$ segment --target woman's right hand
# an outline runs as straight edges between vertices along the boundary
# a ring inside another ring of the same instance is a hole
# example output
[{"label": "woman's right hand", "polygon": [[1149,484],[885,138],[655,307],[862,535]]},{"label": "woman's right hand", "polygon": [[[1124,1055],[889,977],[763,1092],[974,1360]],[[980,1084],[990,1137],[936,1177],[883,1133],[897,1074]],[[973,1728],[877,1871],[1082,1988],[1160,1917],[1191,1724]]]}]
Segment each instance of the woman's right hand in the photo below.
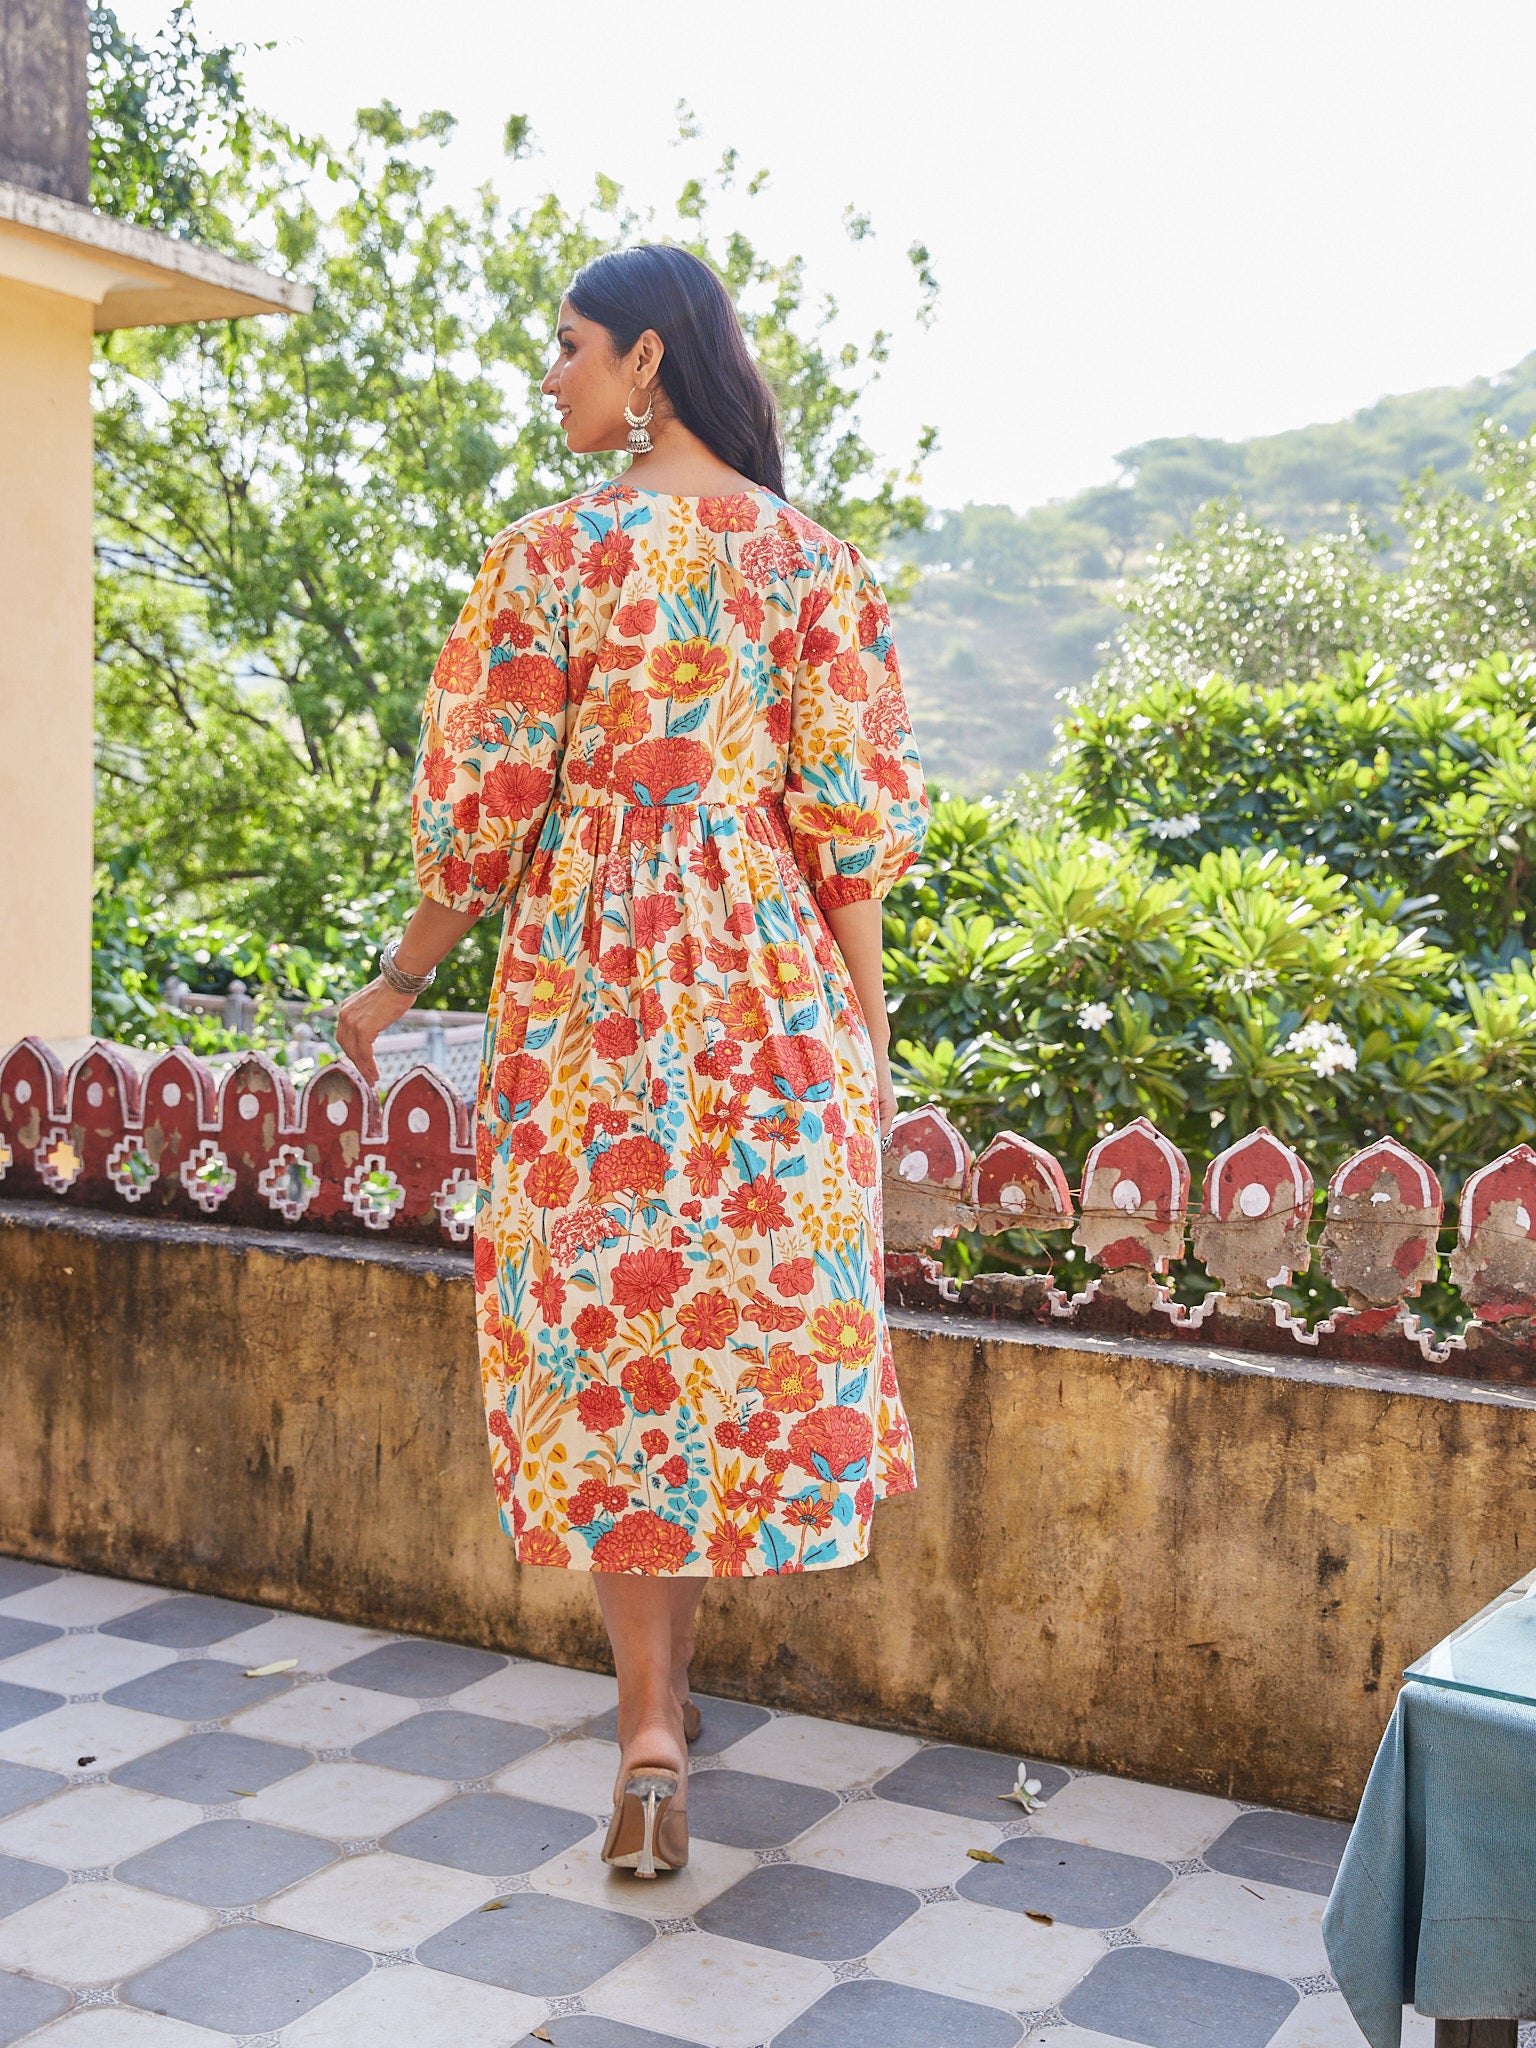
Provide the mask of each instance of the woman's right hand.
[{"label": "woman's right hand", "polygon": [[336,1032],[338,1046],[368,1085],[376,1086],[379,1078],[373,1043],[378,1035],[405,1015],[414,1006],[414,998],[394,990],[379,977],[344,1001],[338,1014]]}]

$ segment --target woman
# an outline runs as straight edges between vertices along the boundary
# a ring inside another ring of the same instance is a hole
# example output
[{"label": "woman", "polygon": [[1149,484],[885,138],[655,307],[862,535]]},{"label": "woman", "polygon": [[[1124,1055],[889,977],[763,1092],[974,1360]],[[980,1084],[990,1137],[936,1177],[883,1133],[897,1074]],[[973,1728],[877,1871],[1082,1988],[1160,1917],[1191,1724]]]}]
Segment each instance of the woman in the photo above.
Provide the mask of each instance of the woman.
[{"label": "woman", "polygon": [[845,1566],[865,1556],[875,1501],[915,1485],[882,1309],[878,1142],[894,1115],[881,965],[881,900],[920,851],[929,810],[881,592],[864,559],[785,503],[775,408],[722,285],[702,262],[674,247],[644,246],[599,258],[577,276],[559,309],[557,356],[544,382],[574,453],[630,449],[619,480],[523,518],[497,536],[432,675],[412,797],[420,906],[339,1020],[340,1045],[371,1083],[375,1034],[398,1019],[477,918],[504,913],[477,1115],[476,1273],[480,1345],[495,1485],[519,1562],[592,1572],[618,1674],[621,1760],[605,1860],[648,1876],[686,1861],[686,1742],[699,1732],[687,1677],[703,1580]]}]

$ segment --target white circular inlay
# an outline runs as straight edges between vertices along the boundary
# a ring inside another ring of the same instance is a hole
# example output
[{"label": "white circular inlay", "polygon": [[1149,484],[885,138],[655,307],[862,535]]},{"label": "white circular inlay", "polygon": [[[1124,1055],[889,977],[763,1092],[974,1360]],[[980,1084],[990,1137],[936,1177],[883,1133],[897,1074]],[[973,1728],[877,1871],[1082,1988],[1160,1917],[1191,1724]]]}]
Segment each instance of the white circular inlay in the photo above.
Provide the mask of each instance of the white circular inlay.
[{"label": "white circular inlay", "polygon": [[179,1084],[173,1081],[165,1084],[162,1090],[162,1103],[169,1108],[174,1108],[179,1104],[182,1098],[182,1091]]},{"label": "white circular inlay", "polygon": [[31,1083],[23,1078],[15,1082],[14,1091],[17,1101],[23,1103],[30,1101],[32,1093]]},{"label": "white circular inlay", "polygon": [[417,1135],[425,1134],[429,1129],[431,1120],[429,1112],[425,1108],[417,1107],[408,1112],[407,1127],[410,1132]]},{"label": "white circular inlay", "polygon": [[1238,1199],[1239,1208],[1244,1217],[1257,1218],[1267,1213],[1271,1205],[1271,1192],[1260,1183],[1248,1183],[1241,1189]]},{"label": "white circular inlay", "polygon": [[86,1091],[86,1098],[89,1105],[94,1108],[101,1106],[105,1098],[105,1092],[103,1086],[98,1082],[91,1082]]},{"label": "white circular inlay", "polygon": [[239,1115],[245,1120],[252,1120],[259,1114],[261,1106],[260,1099],[254,1092],[246,1091],[238,1097],[237,1106]]},{"label": "white circular inlay", "polygon": [[1142,1203],[1142,1194],[1138,1185],[1130,1178],[1122,1178],[1115,1185],[1112,1192],[1112,1201],[1118,1209],[1128,1212],[1138,1209]]},{"label": "white circular inlay", "polygon": [[1025,1206],[1026,1197],[1024,1188],[1016,1183],[1011,1183],[1001,1190],[999,1196],[999,1206],[1010,1211],[1022,1211]]},{"label": "white circular inlay", "polygon": [[332,1125],[339,1126],[346,1121],[348,1113],[348,1105],[344,1097],[337,1096],[330,1099],[326,1106],[326,1117]]},{"label": "white circular inlay", "polygon": [[1529,1234],[1531,1230],[1531,1216],[1524,1204],[1519,1204],[1516,1209],[1515,1220],[1519,1229],[1523,1232]]},{"label": "white circular inlay", "polygon": [[914,1150],[904,1155],[900,1161],[898,1170],[901,1177],[913,1182],[923,1181],[928,1175],[928,1162],[924,1153]]}]

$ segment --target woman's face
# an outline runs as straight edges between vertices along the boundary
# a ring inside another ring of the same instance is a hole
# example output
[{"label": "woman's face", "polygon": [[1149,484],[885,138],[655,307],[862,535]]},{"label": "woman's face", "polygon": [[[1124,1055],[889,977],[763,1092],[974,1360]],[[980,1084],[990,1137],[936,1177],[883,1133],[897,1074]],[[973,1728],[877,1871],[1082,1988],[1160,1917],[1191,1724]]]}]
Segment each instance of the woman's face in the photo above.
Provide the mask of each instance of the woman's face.
[{"label": "woman's face", "polygon": [[585,454],[625,448],[629,431],[622,412],[627,401],[642,415],[652,391],[655,371],[660,359],[660,343],[649,329],[625,356],[616,358],[609,330],[579,313],[567,298],[559,306],[556,357],[540,388],[553,400],[571,452]]}]

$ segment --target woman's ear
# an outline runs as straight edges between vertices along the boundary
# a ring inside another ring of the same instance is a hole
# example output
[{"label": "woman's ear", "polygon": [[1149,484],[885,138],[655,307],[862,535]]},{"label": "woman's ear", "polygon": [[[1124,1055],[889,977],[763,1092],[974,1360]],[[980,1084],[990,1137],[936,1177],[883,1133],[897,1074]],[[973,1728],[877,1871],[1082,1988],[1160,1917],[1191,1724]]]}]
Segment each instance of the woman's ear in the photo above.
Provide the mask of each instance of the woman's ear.
[{"label": "woman's ear", "polygon": [[657,378],[666,347],[654,329],[645,329],[636,342],[635,374],[637,380],[652,384]]}]

